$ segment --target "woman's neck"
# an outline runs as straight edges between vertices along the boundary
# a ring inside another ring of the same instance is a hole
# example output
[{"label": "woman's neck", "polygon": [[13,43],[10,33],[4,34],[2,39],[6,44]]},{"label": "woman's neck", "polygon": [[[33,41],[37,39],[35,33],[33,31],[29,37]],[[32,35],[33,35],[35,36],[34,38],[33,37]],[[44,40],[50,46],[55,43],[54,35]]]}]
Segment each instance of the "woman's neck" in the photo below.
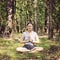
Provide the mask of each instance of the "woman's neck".
[{"label": "woman's neck", "polygon": [[33,31],[28,31],[30,33]]}]

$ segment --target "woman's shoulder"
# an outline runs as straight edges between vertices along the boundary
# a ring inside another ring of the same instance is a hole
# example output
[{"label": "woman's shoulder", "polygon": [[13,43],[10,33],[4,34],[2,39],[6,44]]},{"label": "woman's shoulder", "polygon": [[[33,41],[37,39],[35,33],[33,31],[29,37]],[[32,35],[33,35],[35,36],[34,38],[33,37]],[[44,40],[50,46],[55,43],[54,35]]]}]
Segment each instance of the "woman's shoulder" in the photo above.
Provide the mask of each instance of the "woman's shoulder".
[{"label": "woman's shoulder", "polygon": [[38,34],[34,31],[32,33],[34,34]]},{"label": "woman's shoulder", "polygon": [[26,30],[25,32],[22,33],[25,34],[26,34]]}]

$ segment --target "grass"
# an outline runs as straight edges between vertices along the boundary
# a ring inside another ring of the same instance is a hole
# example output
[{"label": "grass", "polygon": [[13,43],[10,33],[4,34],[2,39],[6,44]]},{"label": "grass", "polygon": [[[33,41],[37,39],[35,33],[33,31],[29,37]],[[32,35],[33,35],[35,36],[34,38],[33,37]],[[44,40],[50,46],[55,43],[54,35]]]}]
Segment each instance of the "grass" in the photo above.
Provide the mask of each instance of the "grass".
[{"label": "grass", "polygon": [[[38,59],[45,60],[47,56],[46,52],[47,53],[46,49],[47,51],[49,49],[51,45],[55,44],[55,42],[50,43],[52,42],[46,38],[42,38],[40,39],[41,43],[36,46],[40,46],[43,47],[45,52],[33,53],[24,53],[24,54],[16,52],[16,48],[24,45],[20,44],[17,40],[5,40],[2,38],[0,38],[0,60],[18,60],[29,59],[33,58],[31,59]],[[48,57],[49,57],[49,56],[48,55]]]}]

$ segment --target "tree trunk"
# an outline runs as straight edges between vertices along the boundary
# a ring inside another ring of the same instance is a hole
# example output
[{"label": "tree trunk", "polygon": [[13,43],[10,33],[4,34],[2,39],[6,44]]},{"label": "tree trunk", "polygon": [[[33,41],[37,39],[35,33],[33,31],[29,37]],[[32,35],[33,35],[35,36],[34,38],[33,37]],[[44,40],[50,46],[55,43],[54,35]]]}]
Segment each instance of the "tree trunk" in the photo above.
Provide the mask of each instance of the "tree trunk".
[{"label": "tree trunk", "polygon": [[16,11],[16,0],[14,0],[13,3],[12,7],[13,11],[12,9],[12,15],[13,27],[13,31],[17,33],[17,26],[16,28],[17,24],[16,17],[15,15]]},{"label": "tree trunk", "polygon": [[53,13],[53,8],[54,0],[49,0],[49,32],[48,30],[49,39],[52,39],[53,37],[53,17],[52,19]]},{"label": "tree trunk", "polygon": [[15,2],[14,4],[15,0],[8,0],[6,1],[7,3],[6,7],[8,8],[6,8],[7,12],[6,10],[7,14],[7,25],[6,26],[4,36],[6,32],[7,34],[8,32],[8,37],[11,33],[13,28],[13,24],[14,14],[15,13],[14,8],[14,6]]},{"label": "tree trunk", "polygon": [[23,26],[22,21],[22,0],[20,2],[20,28],[19,32],[23,33],[22,32],[22,24]]},{"label": "tree trunk", "polygon": [[1,29],[2,24],[1,23],[2,21],[0,17],[0,37],[2,32],[1,33]]},{"label": "tree trunk", "polygon": [[45,28],[44,26],[45,33],[48,33],[48,20],[49,22],[48,15],[48,2],[49,1],[45,0]]},{"label": "tree trunk", "polygon": [[[0,34],[1,32],[1,12],[0,13]],[[0,6],[0,7],[1,8],[1,4]],[[0,11],[2,10],[0,9]],[[1,3],[1,0],[0,2]]]},{"label": "tree trunk", "polygon": [[37,0],[34,0],[34,29],[37,33]]}]

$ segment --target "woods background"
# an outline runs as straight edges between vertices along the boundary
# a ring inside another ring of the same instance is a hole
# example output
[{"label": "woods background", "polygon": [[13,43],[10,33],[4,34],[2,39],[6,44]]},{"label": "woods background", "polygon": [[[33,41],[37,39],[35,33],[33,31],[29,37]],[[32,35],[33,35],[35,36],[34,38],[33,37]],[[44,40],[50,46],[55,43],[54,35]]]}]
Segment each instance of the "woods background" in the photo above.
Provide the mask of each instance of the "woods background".
[{"label": "woods background", "polygon": [[60,1],[58,0],[0,0],[0,35],[3,34],[7,33],[9,30],[10,34],[12,31],[17,32],[21,32],[26,29],[26,26],[28,22],[32,22],[34,26],[34,30],[40,34],[45,32],[46,34],[46,31],[49,37],[49,38],[53,38],[53,36],[57,34],[54,33],[58,33],[59,36],[60,34]]},{"label": "woods background", "polygon": [[[30,59],[31,60],[31,59],[38,60],[36,59],[41,60],[60,60],[60,0],[0,0],[0,60],[28,60]],[[41,47],[40,46],[44,48],[45,49],[41,52],[32,54],[30,53],[25,54],[25,53],[23,54],[16,52],[16,48],[19,46],[22,46],[19,41],[20,36],[21,38],[21,33],[25,31],[26,29],[27,31],[27,23],[30,23],[28,22],[32,22],[34,28],[34,32],[35,31],[38,33],[41,43],[37,45],[37,46]],[[48,37],[43,37],[46,36]],[[10,39],[11,38],[13,39]]]}]

